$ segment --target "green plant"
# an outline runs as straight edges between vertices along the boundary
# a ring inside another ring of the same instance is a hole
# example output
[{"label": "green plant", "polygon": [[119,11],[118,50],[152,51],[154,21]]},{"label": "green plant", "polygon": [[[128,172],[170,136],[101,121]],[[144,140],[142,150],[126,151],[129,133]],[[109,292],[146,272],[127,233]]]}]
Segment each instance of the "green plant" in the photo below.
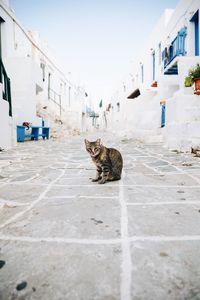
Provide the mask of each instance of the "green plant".
[{"label": "green plant", "polygon": [[192,77],[191,76],[187,76],[185,79],[184,85],[186,86],[184,87],[191,87],[193,85],[194,81]]},{"label": "green plant", "polygon": [[198,63],[195,67],[189,70],[188,75],[189,76],[185,77],[185,81],[184,83],[185,87],[191,87],[196,79],[199,78],[200,78],[200,66]]},{"label": "green plant", "polygon": [[197,63],[196,67],[195,67],[189,71],[189,76],[191,76],[193,80],[198,79],[196,78],[200,78],[200,65],[198,64]]}]

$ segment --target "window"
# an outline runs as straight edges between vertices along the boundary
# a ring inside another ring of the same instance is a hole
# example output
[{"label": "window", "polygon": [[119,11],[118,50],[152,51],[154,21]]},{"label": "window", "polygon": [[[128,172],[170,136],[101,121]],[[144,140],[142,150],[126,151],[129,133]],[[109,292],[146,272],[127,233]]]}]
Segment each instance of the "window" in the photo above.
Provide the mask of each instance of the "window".
[{"label": "window", "polygon": [[0,58],[2,58],[2,41],[1,37],[2,29],[2,23],[6,22],[0,17]]},{"label": "window", "polygon": [[48,99],[50,99],[50,95],[51,83],[51,73],[48,73]]},{"label": "window", "polygon": [[141,64],[141,81],[143,84],[144,80],[144,66],[145,65]]},{"label": "window", "polygon": [[43,82],[45,81],[45,64],[43,63],[41,63],[40,66],[42,70],[42,74]]},{"label": "window", "polygon": [[160,65],[161,65],[162,57],[161,47],[161,43],[159,43],[158,48],[159,64]]}]

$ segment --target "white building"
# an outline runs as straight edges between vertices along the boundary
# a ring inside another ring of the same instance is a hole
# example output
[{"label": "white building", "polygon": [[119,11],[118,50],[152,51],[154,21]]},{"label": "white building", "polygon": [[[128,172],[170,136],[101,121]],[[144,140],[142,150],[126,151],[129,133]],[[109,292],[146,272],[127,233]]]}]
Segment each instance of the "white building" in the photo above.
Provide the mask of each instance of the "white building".
[{"label": "white building", "polygon": [[[143,54],[137,62],[131,75],[125,83],[126,89],[123,86],[120,92],[119,90],[121,111],[120,113],[121,123],[120,130],[130,136],[145,139],[164,139],[166,145],[170,148],[179,150],[190,151],[192,147],[200,146],[200,96],[194,95],[193,91],[184,87],[184,81],[190,68],[200,63],[199,50],[199,20],[200,0],[180,0],[175,10],[166,9],[156,25],[149,38]],[[161,125],[161,118],[162,104],[166,101],[165,122]],[[135,97],[139,89],[140,96]],[[127,99],[128,96],[133,99]]]},{"label": "white building", "polygon": [[[48,47],[42,43],[37,32],[27,32],[17,19],[14,13],[9,6],[9,2],[0,0],[0,35],[1,39],[0,43],[1,47],[0,51],[1,63],[1,81],[2,83],[4,102],[1,98],[0,92],[0,148],[8,148],[16,143],[16,125],[22,125],[23,122],[30,122],[34,125],[41,125],[41,118],[49,119],[52,127],[55,120],[60,120],[66,122],[69,127],[76,128],[81,130],[82,122],[82,105],[85,101],[85,92],[67,79],[65,75],[60,69],[50,53]],[[10,90],[6,87],[9,77],[11,88],[11,98],[7,95]]]}]

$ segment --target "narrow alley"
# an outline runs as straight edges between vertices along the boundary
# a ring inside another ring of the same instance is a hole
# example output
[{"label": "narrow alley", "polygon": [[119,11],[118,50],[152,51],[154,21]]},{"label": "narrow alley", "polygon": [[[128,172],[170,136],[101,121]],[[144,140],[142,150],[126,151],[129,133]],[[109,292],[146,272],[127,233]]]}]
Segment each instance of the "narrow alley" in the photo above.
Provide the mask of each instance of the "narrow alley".
[{"label": "narrow alley", "polygon": [[[95,175],[95,167],[84,147],[84,136],[76,136],[65,139],[22,143],[12,150],[0,152],[0,296],[0,300],[27,299],[56,300],[60,299],[79,300],[137,300],[148,299],[157,300],[200,299],[200,267],[198,263],[200,250],[200,159],[191,155],[169,151],[160,144],[143,144],[133,140],[114,138],[110,135],[103,133],[101,137],[105,146],[117,148],[121,151],[124,162],[123,176],[120,181],[107,183],[103,185],[91,182],[89,178]],[[87,136],[90,140],[100,136]]]}]

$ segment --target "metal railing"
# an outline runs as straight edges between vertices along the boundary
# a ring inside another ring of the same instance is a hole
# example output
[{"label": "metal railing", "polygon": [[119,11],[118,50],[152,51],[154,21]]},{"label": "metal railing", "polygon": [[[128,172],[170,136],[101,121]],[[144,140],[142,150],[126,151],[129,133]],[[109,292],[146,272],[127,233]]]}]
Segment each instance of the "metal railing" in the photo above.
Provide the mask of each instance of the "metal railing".
[{"label": "metal railing", "polygon": [[61,99],[61,95],[57,93],[57,92],[50,88],[48,88],[48,99],[52,101],[58,106],[59,106],[60,115],[62,114],[62,110],[63,112],[64,110],[62,106]]},{"label": "metal railing", "polygon": [[166,47],[163,52],[163,56],[164,68],[166,68],[171,62],[175,57],[179,56],[183,56],[186,54],[185,47],[185,39],[187,34],[187,30],[186,28],[182,28],[178,33],[176,37],[168,48]]},{"label": "metal railing", "polygon": [[12,116],[12,109],[11,92],[11,88],[10,79],[7,75],[5,68],[1,59],[0,57],[0,81],[2,84],[3,91],[2,96],[5,101],[8,101],[9,105],[9,116]]}]

